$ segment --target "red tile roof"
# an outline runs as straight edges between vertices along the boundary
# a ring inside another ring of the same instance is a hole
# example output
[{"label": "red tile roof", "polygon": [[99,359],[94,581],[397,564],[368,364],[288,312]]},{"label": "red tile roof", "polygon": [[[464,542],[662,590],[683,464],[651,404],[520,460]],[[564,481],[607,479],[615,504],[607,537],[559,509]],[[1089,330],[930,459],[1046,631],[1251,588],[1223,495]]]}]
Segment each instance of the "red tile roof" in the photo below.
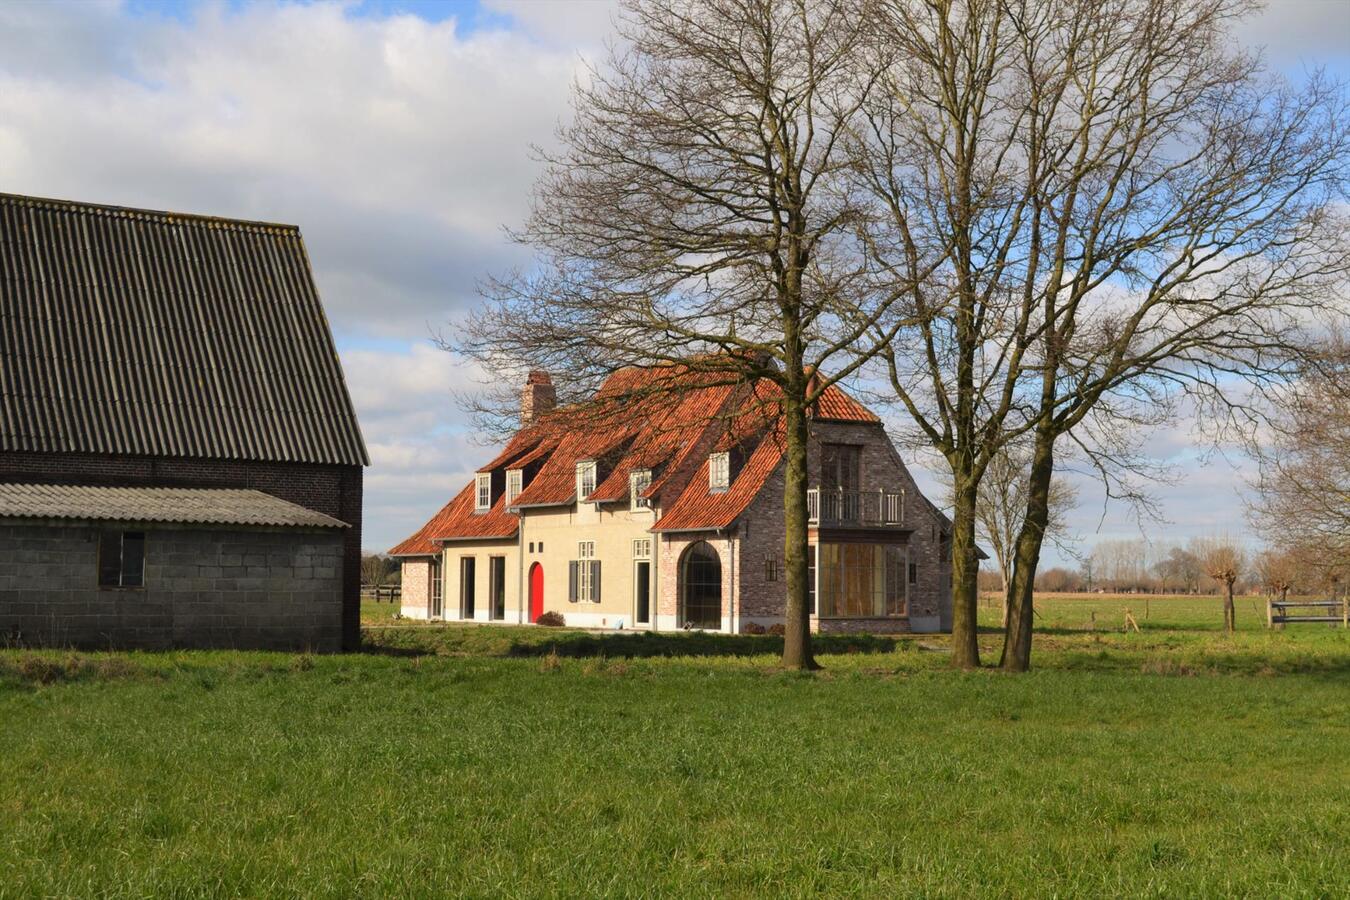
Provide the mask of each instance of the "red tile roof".
[{"label": "red tile roof", "polygon": [[[519,432],[480,473],[524,466],[543,459],[541,467],[512,504],[512,509],[575,503],[577,462],[594,459],[607,462],[591,499],[596,502],[622,502],[628,499],[630,473],[636,469],[653,469],[653,482],[645,496],[665,498],[672,490],[676,496],[652,531],[702,530],[727,527],[741,515],[782,461],[783,446],[777,387],[766,381],[741,389],[671,367],[623,370],[612,375],[597,393],[598,405],[584,411],[571,407],[554,410],[536,424]],[[440,540],[506,538],[516,535],[518,514],[506,511],[501,497],[487,513],[475,513],[472,482],[418,532],[391,550],[391,555],[424,555],[436,552]],[[727,492],[709,492],[707,459],[693,470],[691,455],[711,445],[703,440],[710,428],[723,430],[712,446],[719,451],[742,447],[746,459]],[[880,419],[836,386],[829,387],[814,407],[811,415],[822,420],[878,423]],[[671,380],[678,382],[679,396],[672,396]]]},{"label": "red tile roof", "polygon": [[709,488],[709,462],[705,460],[671,508],[662,515],[651,530],[655,532],[720,529],[730,526],[747,508],[780,465],[784,452],[781,429],[775,429],[762,437],[726,491],[714,494]]},{"label": "red tile roof", "polygon": [[390,556],[415,556],[435,554],[440,549],[437,541],[447,539],[504,539],[514,537],[518,528],[518,517],[503,510],[504,498],[499,498],[491,509],[483,513],[476,513],[474,484],[470,483],[417,532],[390,550]]}]

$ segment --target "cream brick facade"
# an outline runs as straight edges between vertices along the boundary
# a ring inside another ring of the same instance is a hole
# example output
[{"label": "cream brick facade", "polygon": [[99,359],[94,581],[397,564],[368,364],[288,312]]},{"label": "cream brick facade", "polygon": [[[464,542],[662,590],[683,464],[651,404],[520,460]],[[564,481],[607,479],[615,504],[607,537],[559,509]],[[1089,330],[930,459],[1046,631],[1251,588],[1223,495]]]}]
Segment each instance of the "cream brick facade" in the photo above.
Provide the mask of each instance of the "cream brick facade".
[{"label": "cream brick facade", "polygon": [[[505,558],[505,623],[529,622],[528,596],[531,567],[541,565],[544,578],[544,610],[562,613],[568,625],[593,628],[648,628],[665,632],[681,628],[682,561],[691,546],[705,540],[717,554],[721,565],[721,631],[737,633],[751,623],[767,626],[783,621],[786,593],[783,569],[783,468],[781,464],[731,527],[718,531],[652,533],[661,510],[630,509],[627,503],[598,505],[587,502],[521,509],[519,533],[511,539],[444,542],[442,552],[443,620],[464,619],[460,586],[463,559],[473,558],[475,570],[473,621],[489,621],[489,559]],[[904,497],[901,523],[863,529],[813,529],[812,553],[821,541],[894,545],[902,548],[906,615],[895,617],[813,619],[813,627],[826,631],[936,631],[950,628],[950,563],[945,519],[925,498],[879,424],[814,422],[808,460],[811,484],[820,484],[821,445],[828,442],[860,447],[859,489],[864,492],[903,491]],[[579,559],[578,542],[592,542],[601,567],[599,602],[568,600],[569,562]],[[429,558],[416,557],[403,560],[403,615],[426,619],[430,613]],[[651,541],[651,622],[636,622],[634,541]],[[908,581],[911,563],[915,581]]]}]

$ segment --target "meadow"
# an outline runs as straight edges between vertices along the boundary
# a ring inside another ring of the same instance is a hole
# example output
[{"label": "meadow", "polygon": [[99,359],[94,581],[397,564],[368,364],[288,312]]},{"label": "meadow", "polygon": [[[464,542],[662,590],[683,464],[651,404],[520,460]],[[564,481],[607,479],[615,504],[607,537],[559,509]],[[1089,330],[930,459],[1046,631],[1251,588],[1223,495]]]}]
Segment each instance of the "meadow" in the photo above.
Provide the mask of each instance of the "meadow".
[{"label": "meadow", "polygon": [[[1247,597],[1238,603],[1239,634],[1224,636],[1216,598],[1077,597],[1040,599],[1033,673],[950,672],[944,637],[823,637],[817,643],[824,670],[803,676],[777,670],[772,636],[593,634],[567,629],[405,625],[370,607],[365,653],[331,657],[247,652],[83,653],[6,649],[0,659],[0,895],[348,896],[401,895],[546,896],[1346,896],[1350,887],[1350,633],[1315,624],[1266,631],[1263,608]],[[985,658],[997,657],[996,610],[986,608]],[[1127,607],[1142,630],[1121,630]]]}]

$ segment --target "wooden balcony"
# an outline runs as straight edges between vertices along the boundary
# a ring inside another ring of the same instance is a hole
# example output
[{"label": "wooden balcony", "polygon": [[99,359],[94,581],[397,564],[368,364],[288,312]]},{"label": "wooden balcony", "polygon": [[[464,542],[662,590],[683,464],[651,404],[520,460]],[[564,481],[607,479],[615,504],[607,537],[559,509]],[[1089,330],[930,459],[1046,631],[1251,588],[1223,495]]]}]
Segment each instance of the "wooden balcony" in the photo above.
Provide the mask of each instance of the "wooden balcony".
[{"label": "wooden balcony", "polygon": [[808,520],[811,525],[835,527],[848,526],[862,527],[897,526],[902,525],[904,510],[904,491],[848,491],[841,489],[810,488],[807,492]]}]

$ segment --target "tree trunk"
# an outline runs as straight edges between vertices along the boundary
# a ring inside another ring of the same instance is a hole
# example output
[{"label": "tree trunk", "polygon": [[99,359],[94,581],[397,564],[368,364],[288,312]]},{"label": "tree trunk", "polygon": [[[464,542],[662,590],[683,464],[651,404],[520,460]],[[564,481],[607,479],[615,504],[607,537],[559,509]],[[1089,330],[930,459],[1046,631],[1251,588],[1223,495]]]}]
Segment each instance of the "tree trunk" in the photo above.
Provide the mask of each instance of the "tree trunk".
[{"label": "tree trunk", "polygon": [[954,666],[965,669],[976,668],[980,665],[977,632],[979,561],[976,554],[975,531],[975,515],[977,487],[968,472],[954,472],[954,498],[952,556],[953,621],[952,630],[952,662]]},{"label": "tree trunk", "polygon": [[790,389],[784,395],[784,412],[786,429],[785,516],[785,535],[784,558],[787,596],[782,664],[785,668],[807,670],[818,668],[812,653],[810,627],[808,555],[807,469],[808,429],[804,406],[799,396],[790,396],[795,392]]},{"label": "tree trunk", "polygon": [[1231,634],[1235,631],[1235,611],[1233,595],[1233,581],[1229,580],[1225,580],[1224,585],[1224,615],[1225,631]]},{"label": "tree trunk", "polygon": [[1034,581],[1049,518],[1049,500],[1053,469],[1053,434],[1038,432],[1028,477],[1028,505],[1016,544],[1013,566],[1010,613],[1006,626],[1000,666],[1006,671],[1025,672],[1030,669],[1034,608]]}]

